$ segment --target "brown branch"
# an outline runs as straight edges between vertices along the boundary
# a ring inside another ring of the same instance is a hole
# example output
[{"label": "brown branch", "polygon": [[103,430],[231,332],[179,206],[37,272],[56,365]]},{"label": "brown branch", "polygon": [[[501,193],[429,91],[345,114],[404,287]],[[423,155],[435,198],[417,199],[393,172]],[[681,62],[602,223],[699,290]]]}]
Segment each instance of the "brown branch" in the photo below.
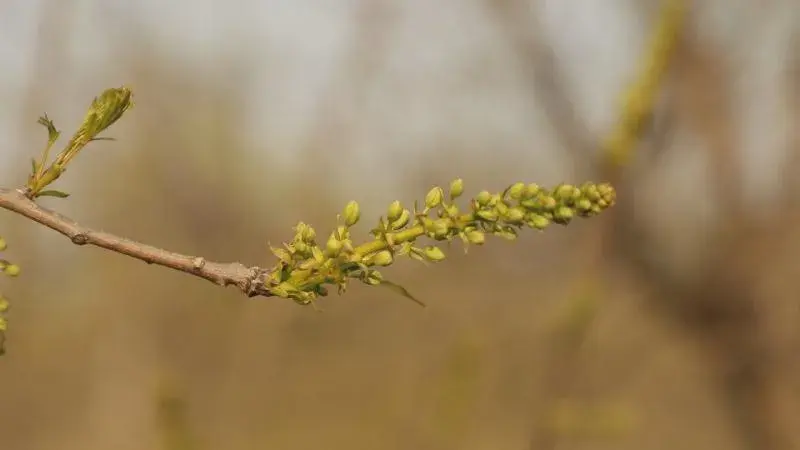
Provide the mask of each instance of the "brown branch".
[{"label": "brown branch", "polygon": [[149,264],[155,264],[200,277],[222,286],[234,285],[249,297],[260,296],[272,296],[265,284],[268,270],[258,267],[247,267],[238,262],[224,263],[208,261],[202,257],[191,256],[173,252],[124,238],[108,233],[87,228],[60,214],[40,206],[25,195],[24,188],[19,190],[0,188],[0,207],[16,213],[41,224],[67,237],[76,245],[92,245],[141,260]]}]

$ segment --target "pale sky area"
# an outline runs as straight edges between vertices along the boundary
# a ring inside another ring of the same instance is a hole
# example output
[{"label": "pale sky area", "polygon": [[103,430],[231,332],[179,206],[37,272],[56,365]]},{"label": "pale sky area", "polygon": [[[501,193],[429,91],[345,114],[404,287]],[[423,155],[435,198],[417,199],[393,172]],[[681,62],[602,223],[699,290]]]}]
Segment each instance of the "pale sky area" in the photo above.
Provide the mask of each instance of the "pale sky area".
[{"label": "pale sky area", "polygon": [[[281,124],[271,124],[270,128],[291,135],[300,131],[331,75],[331,70],[346,51],[352,29],[355,0],[192,1],[183,2],[104,0],[83,0],[76,12],[78,31],[71,46],[74,65],[103,61],[117,25],[142,27],[165,50],[199,67],[220,56],[230,58],[239,54],[251,61],[256,72],[252,76],[253,129],[262,129],[258,117],[280,118]],[[423,89],[458,89],[447,86],[457,79],[459,67],[494,63],[500,69],[486,71],[493,81],[484,92],[473,92],[453,106],[465,127],[479,123],[511,136],[529,132],[530,116],[529,100],[519,98],[517,75],[503,69],[508,66],[508,51],[498,44],[497,29],[485,17],[479,2],[411,0],[390,5],[394,23],[381,83],[385,92],[421,84]],[[630,39],[642,33],[644,24],[636,24],[632,13],[603,7],[600,2],[583,2],[581,12],[576,15],[567,2],[543,2],[542,13],[547,25],[545,33],[553,40],[557,51],[565,56],[565,66],[581,102],[577,106],[587,114],[592,127],[600,131],[611,120],[610,108],[642,44],[641,39]],[[19,109],[14,101],[14,93],[23,90],[37,39],[39,0],[7,0],[0,5],[0,55],[5,64],[0,78],[6,102],[0,105],[0,127],[8,137]],[[440,126],[441,113],[427,102],[428,92],[412,94],[396,113],[410,123],[405,129],[422,133]],[[579,38],[582,33],[591,35],[603,28],[602,40]],[[579,83],[590,67],[593,84]],[[373,100],[380,108],[382,94],[380,83]],[[259,114],[263,108],[280,109],[281,114]],[[268,64],[280,57],[281,67]]]},{"label": "pale sky area", "polygon": [[[208,70],[220,61],[243,58],[250,64],[248,104],[251,134],[268,132],[274,149],[289,149],[302,134],[350,44],[355,7],[362,3],[352,0],[202,0],[182,1],[144,0],[77,0],[73,12],[77,30],[68,59],[76,68],[71,75],[83,79],[82,70],[102,61],[124,33],[115,33],[116,29],[134,28],[151,36],[158,46],[198,70]],[[498,36],[497,24],[487,20],[483,4],[476,0],[411,0],[387,3],[392,26],[378,78],[364,89],[366,118],[361,117],[363,133],[353,144],[362,164],[371,165],[391,152],[424,152],[426,139],[443,127],[465,130],[480,129],[487,146],[501,144],[503,151],[536,154],[554,150],[555,145],[537,109],[519,93],[526,80],[513,67],[513,56]],[[787,126],[781,103],[785,95],[775,87],[798,30],[800,10],[792,0],[765,2],[763,11],[745,0],[716,0],[705,3],[694,17],[705,25],[697,28],[732,56],[732,68],[741,73],[733,99],[742,122],[752,123],[753,133],[743,127],[742,151],[757,170],[752,174],[757,183],[769,183],[781,161],[780,152],[764,151],[765,143],[779,149]],[[542,0],[534,3],[542,23],[542,34],[549,41],[563,69],[575,108],[588,129],[598,137],[613,124],[621,90],[633,75],[651,23],[642,20],[641,4],[634,0]],[[4,100],[0,106],[0,133],[7,137],[3,153],[19,147],[19,108],[17,92],[24,91],[37,42],[38,9],[43,2],[35,0],[6,0],[0,3],[0,91]],[[81,83],[79,92],[71,92],[59,101],[65,103],[89,98],[104,87]],[[482,80],[479,89],[458,83],[471,70]],[[102,81],[115,85],[126,83],[111,66]],[[74,107],[60,112],[79,115],[85,100]],[[442,105],[437,94],[449,94],[447,105]]]}]

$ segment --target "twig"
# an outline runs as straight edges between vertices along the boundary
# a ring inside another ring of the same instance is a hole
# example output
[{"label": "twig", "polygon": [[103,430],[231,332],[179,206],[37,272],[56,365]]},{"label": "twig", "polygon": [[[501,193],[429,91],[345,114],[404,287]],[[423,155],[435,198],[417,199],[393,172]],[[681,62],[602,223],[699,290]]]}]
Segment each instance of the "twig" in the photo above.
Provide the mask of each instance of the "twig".
[{"label": "twig", "polygon": [[141,260],[149,264],[155,264],[200,277],[222,286],[234,285],[249,297],[262,296],[274,296],[267,289],[265,282],[268,270],[258,267],[247,267],[239,262],[223,263],[208,261],[204,258],[181,254],[131,240],[108,233],[87,228],[67,217],[43,207],[26,197],[24,189],[15,189],[0,188],[0,207],[16,213],[41,224],[67,237],[76,245],[92,245]]},{"label": "twig", "polygon": [[521,70],[531,82],[533,100],[541,105],[541,110],[555,133],[555,137],[563,150],[571,156],[573,163],[582,165],[581,170],[591,174],[596,170],[596,164],[591,157],[595,150],[599,146],[584,120],[581,119],[571,98],[571,93],[565,83],[565,71],[551,46],[544,35],[541,20],[537,15],[536,10],[526,3],[515,0],[487,1],[488,9],[503,31],[505,39],[511,49],[518,57]]}]

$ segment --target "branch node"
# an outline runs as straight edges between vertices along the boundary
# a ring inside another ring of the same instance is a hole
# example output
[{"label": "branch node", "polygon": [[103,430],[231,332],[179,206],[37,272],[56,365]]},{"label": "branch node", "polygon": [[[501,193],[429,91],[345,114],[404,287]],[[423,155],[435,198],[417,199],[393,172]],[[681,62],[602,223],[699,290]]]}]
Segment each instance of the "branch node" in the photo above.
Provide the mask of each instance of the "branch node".
[{"label": "branch node", "polygon": [[200,257],[195,257],[192,261],[192,265],[195,270],[200,270],[205,266],[206,262],[204,258]]},{"label": "branch node", "polygon": [[262,290],[258,288],[263,287],[264,281],[263,275],[265,271],[259,267],[250,267],[251,276],[246,279],[245,291],[246,295],[250,298],[258,296],[263,294]]},{"label": "branch node", "polygon": [[88,243],[89,241],[89,237],[86,233],[80,232],[71,237],[71,240],[74,244],[79,245],[84,245]]}]

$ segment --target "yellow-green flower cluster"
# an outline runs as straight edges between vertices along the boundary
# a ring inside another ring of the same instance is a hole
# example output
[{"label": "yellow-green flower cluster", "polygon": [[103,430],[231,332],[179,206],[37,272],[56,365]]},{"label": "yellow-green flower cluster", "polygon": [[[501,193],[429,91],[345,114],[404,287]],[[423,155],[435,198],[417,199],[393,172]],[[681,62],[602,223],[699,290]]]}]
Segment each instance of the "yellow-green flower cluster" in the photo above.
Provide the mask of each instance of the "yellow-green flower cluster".
[{"label": "yellow-green flower cluster", "polygon": [[396,200],[389,206],[386,216],[379,219],[377,226],[371,232],[373,240],[355,246],[349,229],[360,220],[360,208],[356,202],[350,202],[339,217],[339,225],[326,239],[324,245],[318,245],[316,231],[302,221],[295,228],[295,235],[292,241],[272,250],[280,261],[267,277],[266,286],[272,295],[292,299],[302,304],[308,304],[318,297],[327,295],[326,285],[336,285],[340,293],[345,290],[348,280],[356,279],[370,286],[387,283],[378,269],[391,265],[397,257],[406,256],[422,261],[438,262],[446,258],[444,252],[435,245],[420,246],[417,241],[423,236],[435,241],[450,241],[457,237],[466,245],[484,243],[487,234],[514,239],[523,227],[542,230],[552,223],[566,225],[575,217],[591,217],[612,206],[615,201],[615,191],[609,184],[586,183],[579,187],[563,184],[548,190],[535,184],[515,183],[500,193],[481,192],[470,201],[465,211],[454,202],[462,195],[464,188],[462,179],[456,179],[450,184],[448,193],[438,186],[428,191],[422,209],[415,203],[411,211]]},{"label": "yellow-green flower cluster", "polygon": [[[5,314],[9,307],[9,302],[0,292],[0,356],[4,353],[5,332],[7,328],[7,321]],[[0,272],[12,277],[19,275],[20,267],[4,259],[0,259]],[[0,236],[0,253],[6,249],[6,241]]]}]

